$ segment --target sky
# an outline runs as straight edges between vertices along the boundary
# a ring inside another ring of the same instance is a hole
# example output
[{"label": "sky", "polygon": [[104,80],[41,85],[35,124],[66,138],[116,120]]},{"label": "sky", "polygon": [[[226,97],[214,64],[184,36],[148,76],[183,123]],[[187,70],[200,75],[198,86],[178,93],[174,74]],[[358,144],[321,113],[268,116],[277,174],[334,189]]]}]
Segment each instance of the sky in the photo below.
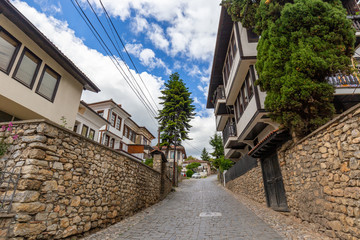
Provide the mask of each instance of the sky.
[{"label": "sky", "polygon": [[[101,0],[117,31],[110,31],[109,22],[99,0],[77,0],[83,11],[97,30],[111,52],[105,50],[97,40],[70,0],[66,1],[54,0],[11,0],[12,4],[21,12],[95,83],[100,88],[101,92],[95,93],[85,90],[81,99],[88,103],[106,100],[111,98],[132,115],[132,119],[140,125],[148,128],[153,135],[157,137],[157,122],[151,115],[129,86],[127,81],[133,81],[132,75],[137,80],[140,95],[145,95],[152,107],[156,111],[161,108],[159,97],[163,88],[171,73],[178,72],[188,88],[192,95],[196,109],[196,116],[191,122],[192,127],[189,136],[193,139],[182,142],[188,154],[200,158],[201,150],[205,147],[208,152],[212,151],[209,141],[211,136],[216,132],[213,109],[206,109],[206,101],[220,12],[219,0],[212,1],[202,0]],[[119,40],[111,43],[91,9],[89,2],[111,37],[119,35],[126,48],[125,52]],[[108,55],[114,55],[126,73],[122,74],[115,66]],[[131,60],[127,57],[126,51],[131,56]],[[158,140],[153,140],[152,145],[156,144]],[[114,46],[120,46],[118,52]]]}]

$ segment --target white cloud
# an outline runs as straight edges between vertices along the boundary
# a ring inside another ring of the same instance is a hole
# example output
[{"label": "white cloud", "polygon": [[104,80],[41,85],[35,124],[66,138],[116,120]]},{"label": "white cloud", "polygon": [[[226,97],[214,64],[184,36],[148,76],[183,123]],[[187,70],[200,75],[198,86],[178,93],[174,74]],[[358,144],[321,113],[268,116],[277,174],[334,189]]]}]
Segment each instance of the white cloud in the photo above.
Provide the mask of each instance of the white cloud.
[{"label": "white cloud", "polygon": [[50,14],[61,13],[62,11],[61,3],[59,1],[55,4],[53,4],[54,1],[49,2],[49,0],[35,0],[33,1],[39,5],[40,5],[42,11],[46,12]]},{"label": "white cloud", "polygon": [[[197,0],[176,0],[176,1],[162,0],[102,0],[103,3],[111,15],[115,17],[119,17],[123,20],[130,19],[132,23],[132,29],[137,33],[144,32],[156,47],[173,56],[180,54],[192,58],[206,61],[210,61],[213,53],[216,39],[217,27],[220,11],[219,1]],[[148,23],[144,18],[150,18],[160,24],[152,23]],[[99,0],[90,0],[90,2],[100,7]],[[135,16],[130,15],[133,10],[135,12]],[[167,26],[163,28],[160,26]]]},{"label": "white cloud", "polygon": [[148,48],[143,48],[142,44],[139,44],[135,43],[133,44],[126,44],[126,48],[129,53],[132,54],[139,59],[142,65],[146,66],[150,70],[154,69],[155,68],[165,68],[165,72],[168,76],[171,72],[171,71],[161,59],[155,57],[155,52],[152,50]]},{"label": "white cloud", "polygon": [[[52,17],[48,17],[44,14],[38,12],[33,8],[29,7],[26,3],[17,0],[12,2],[15,6],[69,58],[101,89],[101,93],[94,93],[85,91],[81,98],[87,102],[92,102],[104,100],[112,98],[118,103],[123,105],[125,110],[129,112],[135,121],[140,125],[146,126],[156,137],[157,125],[148,115],[145,108],[128,86],[124,78],[119,73],[111,61],[109,57],[105,56],[97,51],[86,46],[81,39],[75,36],[75,32],[69,28],[67,23],[56,19]],[[153,98],[158,105],[159,101],[158,98],[161,94],[159,90],[163,86],[164,82],[161,78],[157,77],[143,71],[141,76]],[[148,98],[151,103],[152,101],[147,91],[143,90],[144,93]],[[137,78],[135,71],[131,70],[132,74]],[[127,68],[122,64],[123,68]]]},{"label": "white cloud", "polygon": [[[67,23],[38,12],[26,3],[16,0],[11,2],[42,32],[92,80],[102,91],[97,94],[86,91],[81,98],[87,102],[94,102],[112,98],[117,102],[123,105],[126,110],[132,115],[134,120],[141,125],[145,126],[156,136],[157,128],[152,119],[145,112],[145,108],[135,95],[129,88],[109,58],[96,50],[91,49],[84,44],[83,40],[76,36],[74,31],[70,29]],[[185,5],[190,7],[195,5],[190,1],[180,0],[178,1],[156,0],[145,3],[143,0],[124,0],[120,5],[118,1],[108,0],[102,0],[106,5],[112,14],[124,19],[130,17],[130,8],[135,8],[144,16],[151,15],[159,20],[169,21],[180,14],[186,15]],[[188,154],[199,157],[203,148],[206,147],[208,151],[212,151],[208,143],[210,138],[215,133],[215,121],[212,110],[206,110],[202,104],[201,109],[198,114],[191,122],[192,128],[190,132],[190,137],[194,139],[184,143]],[[141,76],[157,105],[159,104],[160,89],[164,86],[164,79],[142,71]],[[157,58],[148,50],[142,48],[142,46],[135,44],[128,48],[132,54],[142,56],[144,63],[159,65],[165,64],[160,62],[156,62]],[[199,0],[205,9],[213,5],[206,0]],[[217,19],[218,13],[215,11],[208,17]],[[213,47],[203,46],[208,53],[213,51]],[[189,30],[193,31],[200,26],[193,22],[194,26]],[[189,42],[188,38],[184,40],[186,44],[196,40],[196,37]],[[201,28],[211,28],[210,24],[205,24]],[[208,31],[212,34],[215,34],[213,30],[203,30],[201,32]],[[144,92],[151,102],[150,97],[146,90]],[[174,7],[178,7],[178,11],[171,11]],[[191,47],[181,51],[190,51]],[[194,52],[188,55],[195,57]],[[207,18],[207,22],[215,21]],[[135,77],[135,72],[131,70]]]},{"label": "white cloud", "polygon": [[208,115],[206,116],[197,115],[191,122],[192,127],[189,136],[194,140],[188,140],[182,143],[186,149],[188,157],[190,155],[195,157],[200,158],[201,152],[204,147],[206,148],[208,152],[212,152],[212,148],[209,143],[210,137],[214,135],[215,131],[215,120],[214,115],[212,110],[206,110]]}]

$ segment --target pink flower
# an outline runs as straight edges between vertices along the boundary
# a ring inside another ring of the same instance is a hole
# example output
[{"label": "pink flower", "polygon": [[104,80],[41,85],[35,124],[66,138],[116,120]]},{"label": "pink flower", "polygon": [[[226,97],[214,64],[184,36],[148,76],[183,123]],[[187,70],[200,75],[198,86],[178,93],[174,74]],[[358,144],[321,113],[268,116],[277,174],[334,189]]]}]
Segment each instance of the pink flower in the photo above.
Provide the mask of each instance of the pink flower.
[{"label": "pink flower", "polygon": [[16,134],[17,135],[12,136],[13,140],[19,139],[17,138],[20,137]]},{"label": "pink flower", "polygon": [[3,131],[7,128],[6,127],[4,124],[1,128],[2,132]]},{"label": "pink flower", "polygon": [[9,127],[8,126],[7,131],[12,131],[12,129],[13,128]]},{"label": "pink flower", "polygon": [[10,127],[14,126],[13,125],[11,121],[8,125]]}]

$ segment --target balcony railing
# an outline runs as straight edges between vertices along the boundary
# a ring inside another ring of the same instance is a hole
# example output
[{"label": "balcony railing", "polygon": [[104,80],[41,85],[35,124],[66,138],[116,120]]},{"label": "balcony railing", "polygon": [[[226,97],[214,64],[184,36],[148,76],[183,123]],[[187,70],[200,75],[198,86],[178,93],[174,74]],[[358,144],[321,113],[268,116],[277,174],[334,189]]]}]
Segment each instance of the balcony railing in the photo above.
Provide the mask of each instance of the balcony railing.
[{"label": "balcony railing", "polygon": [[236,137],[237,133],[236,132],[236,126],[235,122],[231,121],[228,121],[223,131],[223,145],[224,143],[224,146],[229,138],[230,137]]},{"label": "balcony railing", "polygon": [[359,77],[353,74],[347,75],[346,75],[339,73],[334,76],[328,77],[328,83],[338,88],[341,87],[359,87],[360,85]]},{"label": "balcony railing", "polygon": [[216,105],[217,101],[220,99],[225,99],[225,96],[224,87],[225,86],[221,85],[220,86],[219,85],[215,91],[214,90],[214,95],[213,97],[214,101],[214,105]]},{"label": "balcony railing", "polygon": [[360,10],[359,6],[355,0],[345,0],[344,2],[343,0],[343,5],[345,9],[346,9],[349,16],[347,17],[352,20],[353,26],[356,30],[356,31],[360,31],[360,15],[357,14],[360,14]]}]

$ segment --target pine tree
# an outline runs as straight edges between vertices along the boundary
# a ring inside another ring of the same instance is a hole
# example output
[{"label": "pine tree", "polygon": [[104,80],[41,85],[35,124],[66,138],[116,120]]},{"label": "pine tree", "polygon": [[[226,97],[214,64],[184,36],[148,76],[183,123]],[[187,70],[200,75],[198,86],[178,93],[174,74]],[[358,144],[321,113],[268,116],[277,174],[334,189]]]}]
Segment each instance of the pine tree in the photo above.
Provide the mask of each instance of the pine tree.
[{"label": "pine tree", "polygon": [[203,148],[201,156],[201,159],[204,161],[209,161],[210,159],[209,153],[207,152],[206,148]]},{"label": "pine tree", "polygon": [[161,91],[162,95],[160,98],[162,101],[163,108],[159,110],[159,114],[157,118],[160,126],[161,137],[160,135],[161,142],[161,146],[166,146],[168,151],[172,145],[180,145],[182,140],[190,139],[188,135],[190,128],[191,128],[190,121],[194,118],[195,114],[194,112],[195,108],[192,104],[194,100],[191,98],[191,94],[183,81],[180,77],[178,73],[175,73],[170,76],[169,80],[165,83],[165,89]]}]

